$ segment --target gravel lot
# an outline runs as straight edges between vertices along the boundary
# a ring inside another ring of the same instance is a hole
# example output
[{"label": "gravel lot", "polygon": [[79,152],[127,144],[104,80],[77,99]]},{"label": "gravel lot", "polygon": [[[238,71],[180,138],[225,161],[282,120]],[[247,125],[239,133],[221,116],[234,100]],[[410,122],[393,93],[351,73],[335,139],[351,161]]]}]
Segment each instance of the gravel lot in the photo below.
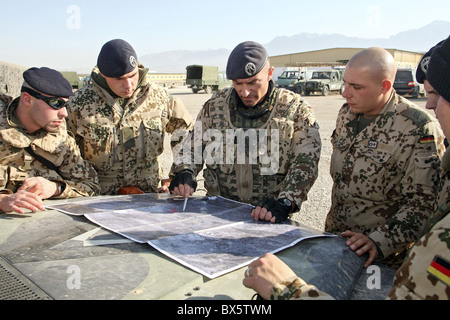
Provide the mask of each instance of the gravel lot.
[{"label": "gravel lot", "polygon": [[[319,166],[319,175],[313,187],[309,193],[308,200],[303,203],[301,210],[292,218],[299,222],[316,229],[323,230],[325,219],[331,204],[331,198],[332,180],[329,173],[330,161],[332,149],[330,138],[335,127],[335,121],[338,111],[346,100],[337,94],[331,93],[326,97],[315,95],[304,97],[312,107],[316,115],[316,118],[319,124],[322,143],[322,151]],[[205,93],[193,94],[191,90],[185,87],[179,87],[167,90],[174,96],[180,98],[195,119],[202,106],[211,96]],[[164,172],[167,175],[172,162],[172,155],[170,151],[170,138],[166,136],[165,147],[166,150],[161,158]],[[423,109],[425,105],[426,98],[411,100]],[[199,180],[199,188],[195,195],[204,195],[203,184]]]}]

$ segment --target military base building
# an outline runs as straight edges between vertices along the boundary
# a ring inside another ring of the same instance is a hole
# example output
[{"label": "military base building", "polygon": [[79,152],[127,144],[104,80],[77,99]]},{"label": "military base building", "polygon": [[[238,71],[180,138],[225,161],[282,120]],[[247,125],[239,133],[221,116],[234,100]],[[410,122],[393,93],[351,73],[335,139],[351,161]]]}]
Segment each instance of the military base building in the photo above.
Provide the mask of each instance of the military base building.
[{"label": "military base building", "polygon": [[[331,48],[327,49],[288,54],[270,57],[270,62],[275,68],[306,67],[316,67],[345,66],[352,56],[365,48]],[[424,53],[394,49],[385,49],[392,54],[397,63],[399,68],[415,68],[423,57]]]}]

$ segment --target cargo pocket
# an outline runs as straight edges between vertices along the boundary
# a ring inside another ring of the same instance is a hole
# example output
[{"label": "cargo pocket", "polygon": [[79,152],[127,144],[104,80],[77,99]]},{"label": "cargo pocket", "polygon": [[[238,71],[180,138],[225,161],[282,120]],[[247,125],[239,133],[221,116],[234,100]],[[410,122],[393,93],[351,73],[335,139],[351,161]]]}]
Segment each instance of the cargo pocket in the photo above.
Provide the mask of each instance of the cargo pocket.
[{"label": "cargo pocket", "polygon": [[115,133],[115,129],[111,124],[103,123],[98,123],[96,118],[89,118],[79,124],[84,128],[84,133],[83,140],[84,138],[83,155],[86,160],[94,164],[96,169],[102,171],[106,171],[110,170],[114,162],[118,156],[114,147],[118,141]]},{"label": "cargo pocket", "polygon": [[434,194],[435,187],[436,181],[433,181],[433,176],[436,180],[438,179],[437,174],[439,166],[439,159],[437,155],[433,156],[425,155],[427,156],[417,156],[414,160],[415,165],[414,172],[414,180],[416,184],[420,184],[422,187],[422,192],[426,194]]},{"label": "cargo pocket", "polygon": [[390,175],[396,175],[396,172],[390,172],[391,170],[390,160],[392,156],[392,153],[382,151],[367,149],[369,150],[360,150],[357,159],[354,170],[353,169],[354,175],[353,179],[359,180],[358,184],[360,185],[359,190],[361,196],[374,201],[382,201],[386,199],[386,194],[391,190],[386,190],[386,186],[388,186],[391,179]]},{"label": "cargo pocket", "polygon": [[143,116],[142,114],[143,119],[142,123],[144,131],[144,152],[149,160],[157,157],[163,152],[164,144],[163,133],[164,135],[163,125],[161,121],[161,111],[156,112],[146,112]]}]

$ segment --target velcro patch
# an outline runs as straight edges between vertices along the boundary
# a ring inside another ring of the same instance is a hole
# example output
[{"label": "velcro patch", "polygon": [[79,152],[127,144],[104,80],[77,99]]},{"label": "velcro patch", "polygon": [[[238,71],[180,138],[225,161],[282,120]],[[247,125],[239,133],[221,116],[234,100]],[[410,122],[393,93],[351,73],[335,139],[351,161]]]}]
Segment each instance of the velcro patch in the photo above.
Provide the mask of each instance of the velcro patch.
[{"label": "velcro patch", "polygon": [[450,286],[450,264],[448,261],[441,257],[437,255],[432,262],[427,270],[429,274],[436,278],[448,286]]},{"label": "velcro patch", "polygon": [[430,136],[425,136],[421,137],[420,142],[422,144],[430,143],[434,143],[435,139],[436,138],[432,135],[428,135]]}]

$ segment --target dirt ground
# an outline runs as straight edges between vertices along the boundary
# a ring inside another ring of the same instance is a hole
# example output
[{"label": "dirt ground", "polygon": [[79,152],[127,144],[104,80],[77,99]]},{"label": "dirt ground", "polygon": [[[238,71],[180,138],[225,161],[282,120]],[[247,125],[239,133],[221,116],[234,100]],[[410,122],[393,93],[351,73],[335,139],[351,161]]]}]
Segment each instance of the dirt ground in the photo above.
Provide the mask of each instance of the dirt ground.
[{"label": "dirt ground", "polygon": [[[293,218],[297,221],[316,229],[323,230],[325,219],[331,204],[331,196],[332,180],[330,176],[329,171],[332,148],[330,138],[335,127],[335,121],[339,110],[345,102],[344,98],[338,94],[331,92],[328,96],[324,97],[320,95],[313,95],[305,97],[313,109],[320,127],[320,132],[322,143],[322,149],[321,158],[319,164],[319,175],[308,196],[308,200],[304,202],[300,211]],[[181,99],[195,120],[202,106],[211,96],[201,92],[197,94],[193,94],[191,90],[186,87],[169,88],[168,90],[172,95]],[[161,158],[165,175],[169,171],[172,160],[172,155],[170,151],[169,137],[167,137],[165,147],[166,150]],[[412,99],[410,100],[425,110],[426,98]],[[203,185],[200,179],[197,195],[204,195]],[[198,178],[202,179],[201,174]],[[428,111],[433,115],[432,111]]]}]

